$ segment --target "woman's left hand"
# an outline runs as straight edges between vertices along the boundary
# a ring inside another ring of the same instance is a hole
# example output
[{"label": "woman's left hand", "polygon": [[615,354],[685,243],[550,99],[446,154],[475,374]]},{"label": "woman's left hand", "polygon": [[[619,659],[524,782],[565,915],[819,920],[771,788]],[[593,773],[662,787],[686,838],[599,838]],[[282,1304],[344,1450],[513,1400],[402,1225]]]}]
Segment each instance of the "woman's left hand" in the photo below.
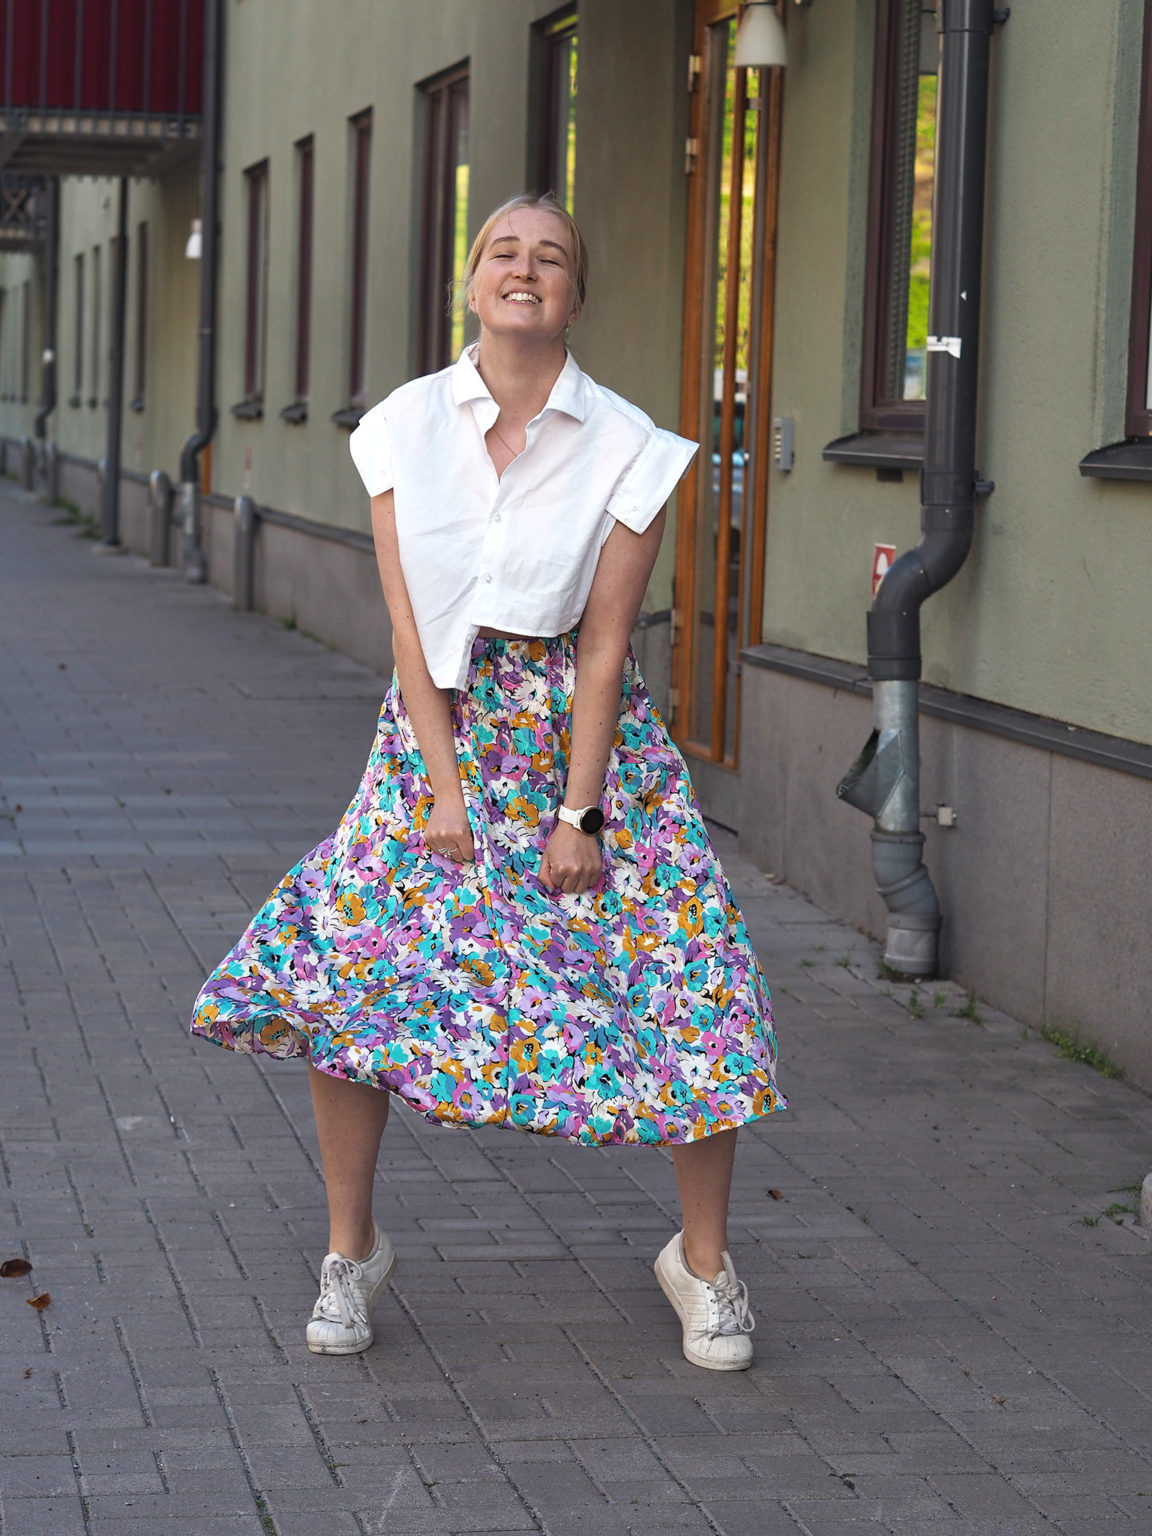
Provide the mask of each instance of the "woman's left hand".
[{"label": "woman's left hand", "polygon": [[603,868],[603,852],[598,837],[583,832],[563,822],[558,822],[548,840],[541,860],[540,877],[542,883],[556,891],[568,894],[583,894],[599,881]]}]

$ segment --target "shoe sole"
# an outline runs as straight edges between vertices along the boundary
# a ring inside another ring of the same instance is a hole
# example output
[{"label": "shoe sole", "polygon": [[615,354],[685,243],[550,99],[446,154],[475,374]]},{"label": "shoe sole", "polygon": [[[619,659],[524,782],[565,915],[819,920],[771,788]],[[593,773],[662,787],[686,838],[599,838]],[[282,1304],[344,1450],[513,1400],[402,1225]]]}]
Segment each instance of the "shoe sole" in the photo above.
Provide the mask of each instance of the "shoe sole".
[{"label": "shoe sole", "polygon": [[[691,1363],[701,1368],[716,1371],[737,1371],[749,1369],[753,1362],[751,1355],[746,1361],[719,1361],[701,1356],[694,1352],[686,1339],[682,1335],[682,1351],[685,1358]],[[679,1318],[684,1329],[687,1325],[678,1296],[670,1280],[666,1279],[660,1258],[654,1263],[654,1271],[657,1282]]]},{"label": "shoe sole", "polygon": [[[306,1339],[307,1348],[313,1353],[324,1355],[348,1355],[361,1353],[368,1349],[374,1341],[374,1329],[364,1342],[347,1345],[314,1345]],[[366,1311],[369,1315],[369,1324],[371,1329],[371,1309],[389,1282],[396,1268],[397,1262],[397,1255],[394,1249],[388,1268],[367,1296]]]}]

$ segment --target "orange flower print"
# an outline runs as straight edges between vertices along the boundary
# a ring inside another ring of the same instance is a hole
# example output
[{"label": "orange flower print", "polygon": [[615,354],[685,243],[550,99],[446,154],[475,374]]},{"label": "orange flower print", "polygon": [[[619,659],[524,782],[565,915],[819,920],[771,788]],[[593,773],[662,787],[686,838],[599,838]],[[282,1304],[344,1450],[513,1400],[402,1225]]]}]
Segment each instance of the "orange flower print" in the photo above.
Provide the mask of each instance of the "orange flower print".
[{"label": "orange flower print", "polygon": [[703,905],[699,897],[694,896],[680,906],[678,917],[678,923],[681,930],[690,937],[696,937],[700,932],[703,925],[704,913]]},{"label": "orange flower print", "polygon": [[327,1072],[395,1094],[427,1119],[451,1126],[501,1125],[593,1144],[683,1144],[779,1110],[770,999],[751,943],[695,801],[686,767],[653,706],[632,655],[622,669],[621,708],[603,781],[602,874],[587,897],[560,897],[539,880],[540,859],[566,791],[578,643],[573,634],[527,641],[476,638],[465,685],[450,694],[450,718],[465,809],[474,832],[475,859],[464,864],[430,856],[421,835],[434,808],[426,768],[396,680],[386,694],[367,771],[339,827],[292,868],[200,992],[192,1030],[229,1049],[281,1058],[302,1055]]}]

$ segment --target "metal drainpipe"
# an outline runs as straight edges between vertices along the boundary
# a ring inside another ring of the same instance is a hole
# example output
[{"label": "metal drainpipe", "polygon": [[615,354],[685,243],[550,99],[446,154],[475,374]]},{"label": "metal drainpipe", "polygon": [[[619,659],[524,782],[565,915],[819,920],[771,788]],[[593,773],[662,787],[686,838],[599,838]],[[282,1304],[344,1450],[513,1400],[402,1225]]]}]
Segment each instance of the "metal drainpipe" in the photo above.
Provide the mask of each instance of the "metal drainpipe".
[{"label": "metal drainpipe", "polygon": [[962,566],[971,546],[976,499],[994,488],[976,477],[975,456],[990,42],[993,25],[1007,20],[1009,12],[985,0],[939,0],[940,62],[926,394],[925,450],[921,484],[921,541],[900,556],[885,575],[868,617],[869,674],[873,683],[874,729],[865,748],[836,790],[841,798],[876,818],[872,835],[874,876],[889,910],[884,962],[895,975],[926,978],[937,973],[941,917],[938,899],[922,857],[924,838],[921,832],[918,685],[921,673],[920,608],[927,598],[947,584]]},{"label": "metal drainpipe", "polygon": [[47,419],[54,412],[57,402],[56,363],[56,343],[58,308],[59,237],[59,213],[60,183],[58,177],[49,177],[46,188],[46,227],[43,299],[41,393],[34,421],[34,437],[41,446],[42,461],[47,470]]},{"label": "metal drainpipe", "polygon": [[183,444],[180,462],[179,517],[182,529],[182,561],[187,581],[203,583],[208,575],[202,543],[202,522],[200,512],[200,455],[213,437],[217,421],[215,393],[215,327],[219,240],[219,155],[223,62],[223,0],[207,0],[205,7],[201,169],[202,197],[201,220],[202,229],[199,352],[196,428]]}]

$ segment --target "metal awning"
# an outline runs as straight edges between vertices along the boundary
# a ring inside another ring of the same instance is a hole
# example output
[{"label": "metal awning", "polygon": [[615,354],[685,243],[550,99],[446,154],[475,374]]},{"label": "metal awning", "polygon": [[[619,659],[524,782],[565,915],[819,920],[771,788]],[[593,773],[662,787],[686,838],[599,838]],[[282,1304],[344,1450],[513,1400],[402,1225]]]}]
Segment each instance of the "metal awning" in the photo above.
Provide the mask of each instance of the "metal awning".
[{"label": "metal awning", "polygon": [[0,172],[62,176],[156,177],[195,154],[199,148],[204,36],[204,0],[0,0]]},{"label": "metal awning", "polygon": [[0,171],[32,175],[157,177],[198,152],[200,137],[199,118],[165,118],[148,115],[0,109]]}]

